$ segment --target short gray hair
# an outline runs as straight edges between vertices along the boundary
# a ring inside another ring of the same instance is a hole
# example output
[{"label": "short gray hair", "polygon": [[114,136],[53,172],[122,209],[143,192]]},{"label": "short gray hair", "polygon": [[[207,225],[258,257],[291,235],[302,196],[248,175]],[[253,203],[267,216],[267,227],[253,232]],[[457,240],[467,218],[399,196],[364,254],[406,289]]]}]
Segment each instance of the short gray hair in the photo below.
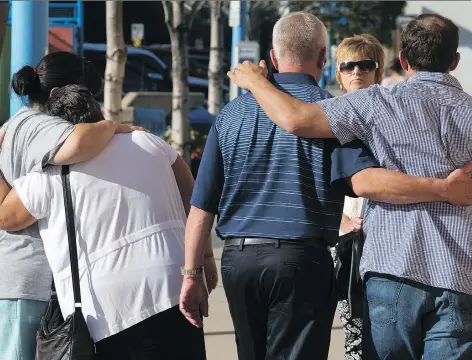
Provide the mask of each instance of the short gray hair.
[{"label": "short gray hair", "polygon": [[279,19],[276,23],[273,29],[273,46],[276,58],[280,62],[287,60],[293,64],[301,66],[303,62],[311,60],[318,56],[320,51],[327,46],[327,31],[322,21],[312,14],[305,12],[293,12]]}]

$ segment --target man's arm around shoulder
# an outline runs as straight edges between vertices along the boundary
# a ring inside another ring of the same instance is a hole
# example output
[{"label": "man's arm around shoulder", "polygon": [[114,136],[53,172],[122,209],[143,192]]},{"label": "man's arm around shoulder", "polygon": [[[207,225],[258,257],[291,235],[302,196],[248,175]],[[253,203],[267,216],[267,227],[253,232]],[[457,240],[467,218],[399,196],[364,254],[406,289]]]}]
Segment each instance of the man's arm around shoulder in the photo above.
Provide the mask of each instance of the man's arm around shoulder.
[{"label": "man's arm around shoulder", "polygon": [[454,205],[472,206],[472,179],[467,175],[472,169],[472,161],[463,168],[455,170],[445,179],[441,179],[418,177],[412,176],[391,170],[379,168],[371,168],[358,172],[349,179],[354,192],[358,196],[381,202],[396,204],[410,204],[428,202],[446,201]]},{"label": "man's arm around shoulder", "polygon": [[409,204],[425,202],[447,201],[455,205],[463,205],[468,206],[472,205],[472,180],[467,174],[472,171],[472,162],[460,169],[455,170],[445,179],[437,179],[412,176],[392,170],[380,168],[375,158],[362,142],[357,140],[335,149],[332,156],[332,172],[331,181],[334,186],[346,190],[342,182],[347,181],[354,194],[345,193],[349,196],[357,196],[376,201],[395,204]]}]

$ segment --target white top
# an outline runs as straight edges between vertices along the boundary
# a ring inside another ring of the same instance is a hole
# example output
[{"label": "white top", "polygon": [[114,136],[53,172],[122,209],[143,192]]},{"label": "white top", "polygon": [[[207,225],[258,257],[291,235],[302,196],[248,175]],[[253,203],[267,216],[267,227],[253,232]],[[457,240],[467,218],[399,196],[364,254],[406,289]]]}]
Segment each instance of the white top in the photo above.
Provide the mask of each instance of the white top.
[{"label": "white top", "polygon": [[[92,337],[95,342],[115,334],[149,317],[178,304],[182,280],[180,268],[184,262],[184,234],[186,218],[181,198],[171,166],[175,161],[178,154],[167,143],[155,136],[142,132],[115,136],[105,150],[90,161],[72,166],[70,177],[77,233],[79,266],[83,312]],[[74,305],[60,167],[48,167],[45,173],[31,173],[15,181],[14,185],[23,204],[38,221],[40,233],[53,274],[59,301],[64,318],[73,312]]]},{"label": "white top", "polygon": [[[345,200],[344,204],[343,213],[347,216],[352,219],[355,218],[362,218],[363,209],[364,205],[364,198],[353,198],[346,196],[345,195]],[[339,230],[339,234],[340,236],[346,234]]]},{"label": "white top", "polygon": [[397,83],[399,82],[406,81],[408,77],[401,75],[395,78],[391,76],[384,78],[381,83],[382,86],[386,86],[386,87]]},{"label": "white top", "polygon": [[343,213],[350,218],[361,218],[363,210],[364,198],[353,198],[346,196],[344,206]]}]

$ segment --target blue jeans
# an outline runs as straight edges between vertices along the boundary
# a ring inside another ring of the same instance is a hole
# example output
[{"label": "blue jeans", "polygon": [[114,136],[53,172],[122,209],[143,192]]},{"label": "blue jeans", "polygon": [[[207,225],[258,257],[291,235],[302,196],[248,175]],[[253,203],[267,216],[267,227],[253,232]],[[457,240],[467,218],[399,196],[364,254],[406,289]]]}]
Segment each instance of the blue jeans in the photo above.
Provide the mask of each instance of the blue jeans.
[{"label": "blue jeans", "polygon": [[364,316],[363,352],[365,360],[421,360],[424,353],[424,360],[467,360],[472,359],[472,296],[443,289],[435,288],[404,279],[378,274],[367,274],[366,281],[366,299]]},{"label": "blue jeans", "polygon": [[20,299],[16,300],[6,300],[2,299],[0,302],[0,360],[31,360],[35,358],[36,342],[36,335],[39,328],[41,319],[45,312],[47,307],[47,302]]}]

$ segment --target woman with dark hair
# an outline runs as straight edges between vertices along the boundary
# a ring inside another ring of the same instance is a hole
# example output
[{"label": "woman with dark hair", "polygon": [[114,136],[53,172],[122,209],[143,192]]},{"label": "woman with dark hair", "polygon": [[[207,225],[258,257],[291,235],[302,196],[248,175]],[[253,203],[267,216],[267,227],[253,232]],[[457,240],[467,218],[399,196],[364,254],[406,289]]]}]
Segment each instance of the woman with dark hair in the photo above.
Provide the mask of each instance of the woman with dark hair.
[{"label": "woman with dark hair", "polygon": [[[74,54],[65,52],[54,52],[45,56],[36,67],[26,66],[13,75],[12,89],[18,95],[29,100],[30,107],[23,107],[9,120],[3,126],[4,137],[0,155],[0,167],[4,179],[11,186],[16,179],[32,171],[40,171],[48,164],[72,164],[88,160],[102,151],[110,141],[115,133],[131,132],[134,128],[112,121],[104,120],[97,123],[74,125],[60,118],[46,115],[39,111],[39,106],[44,105],[54,87],[70,84],[82,84],[95,94],[102,90],[102,79],[91,63]],[[36,223],[23,231],[15,232],[0,231],[0,358],[12,360],[30,360],[34,358],[37,330],[51,293],[52,275],[47,261]]]},{"label": "woman with dark hair", "polygon": [[[115,136],[104,151],[91,160],[70,167],[70,188],[74,205],[74,213],[78,243],[78,254],[82,310],[100,360],[131,359],[206,360],[203,330],[192,326],[181,313],[178,306],[182,282],[181,267],[184,262],[184,243],[186,215],[189,211],[194,181],[189,167],[170,145],[156,136],[142,132]],[[0,178],[0,229],[18,230],[37,222],[54,278],[58,301],[64,318],[73,312],[74,306],[60,166],[50,166],[43,173],[35,172],[14,181],[14,189],[6,196],[9,189]],[[54,90],[42,110],[46,113],[62,117],[74,124],[96,122],[102,118],[100,107],[84,86],[70,85]],[[210,239],[207,240],[205,255],[205,271],[209,292],[217,286],[217,272]]]},{"label": "woman with dark hair", "polygon": [[390,69],[391,75],[383,79],[381,83],[382,86],[387,86],[392,85],[398,82],[407,80],[407,78],[404,74],[404,72],[400,62],[399,58],[394,58],[396,59],[391,60],[388,66],[389,71]]}]

